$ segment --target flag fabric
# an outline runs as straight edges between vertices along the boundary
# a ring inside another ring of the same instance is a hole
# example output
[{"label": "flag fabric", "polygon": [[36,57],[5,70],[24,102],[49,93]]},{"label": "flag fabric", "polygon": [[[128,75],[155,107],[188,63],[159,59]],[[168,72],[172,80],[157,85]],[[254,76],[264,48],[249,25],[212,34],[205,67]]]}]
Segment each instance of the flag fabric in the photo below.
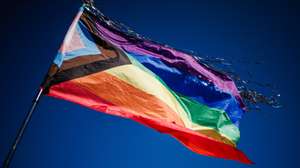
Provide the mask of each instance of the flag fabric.
[{"label": "flag fabric", "polygon": [[109,114],[131,119],[154,129],[160,132],[168,134],[175,138],[191,150],[199,154],[221,158],[235,160],[245,163],[251,163],[247,156],[235,147],[240,137],[239,126],[239,121],[245,109],[240,95],[233,81],[227,76],[203,64],[193,56],[178,50],[126,32],[110,20],[90,6],[84,5],[78,13],[68,31],[42,86],[46,91],[46,95],[73,102],[97,111]]}]

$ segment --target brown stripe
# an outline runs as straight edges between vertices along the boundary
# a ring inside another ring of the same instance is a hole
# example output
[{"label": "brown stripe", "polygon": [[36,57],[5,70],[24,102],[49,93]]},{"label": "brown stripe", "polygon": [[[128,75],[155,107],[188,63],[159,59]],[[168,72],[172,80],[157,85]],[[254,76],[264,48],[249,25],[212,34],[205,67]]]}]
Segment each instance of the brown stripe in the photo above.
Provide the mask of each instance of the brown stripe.
[{"label": "brown stripe", "polygon": [[125,53],[124,52],[108,42],[93,34],[91,34],[94,40],[95,40],[95,44],[97,45],[101,52],[101,54],[97,55],[89,55],[81,56],[68,60],[64,61],[58,72],[53,77],[51,85],[77,78],[95,73],[114,67],[131,63],[129,59]]},{"label": "brown stripe", "polygon": [[82,65],[88,64],[94,62],[101,61],[106,59],[106,57],[102,57],[102,56],[98,54],[96,55],[86,55],[73,58],[74,59],[66,60],[64,61],[61,67],[61,71],[64,70],[65,70],[75,67]]},{"label": "brown stripe", "polygon": [[91,64],[87,64],[78,66],[68,69],[58,72],[54,75],[51,81],[51,85],[70,80],[88,75],[95,73],[114,67],[127,64],[130,64],[130,62],[128,58],[127,57],[119,56],[117,57],[108,59],[90,63]]},{"label": "brown stripe", "polygon": [[86,55],[73,58],[74,59],[66,60],[64,61],[60,69],[60,71],[62,71],[76,67],[83,65],[89,64],[93,62],[103,61],[108,60],[113,60],[117,58],[117,57],[121,58],[123,57],[124,59],[125,57],[124,62],[129,62],[126,55],[120,51],[116,50],[109,50],[102,48],[101,53],[102,54],[92,55]]},{"label": "brown stripe", "polygon": [[89,27],[85,27],[81,24],[78,25],[80,25],[82,29],[88,29],[88,31],[92,37],[93,41],[94,39],[94,44],[97,46],[101,53],[102,54],[92,55],[87,55],[81,56],[68,60],[64,61],[60,69],[61,69],[61,71],[72,68],[78,66],[91,63],[96,61],[107,60],[118,57],[123,57],[127,58],[126,54],[122,51],[109,42],[104,40],[93,32],[94,29],[91,28],[87,21],[86,23],[82,23],[86,25],[84,26],[89,26]]}]

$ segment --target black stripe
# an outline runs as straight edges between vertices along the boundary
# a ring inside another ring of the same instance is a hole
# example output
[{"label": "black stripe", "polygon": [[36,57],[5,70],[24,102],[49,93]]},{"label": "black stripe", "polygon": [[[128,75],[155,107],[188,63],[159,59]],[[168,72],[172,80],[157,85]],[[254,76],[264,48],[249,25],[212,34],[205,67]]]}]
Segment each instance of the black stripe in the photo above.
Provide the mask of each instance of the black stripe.
[{"label": "black stripe", "polygon": [[90,63],[81,65],[67,69],[64,70],[60,69],[52,78],[50,84],[50,86],[62,82],[70,80],[88,75],[102,71],[111,68],[122,65],[129,64],[130,64],[130,61],[127,56],[123,51],[104,39],[103,39],[99,36],[97,34],[93,33],[93,30],[89,29],[88,25],[94,27],[93,23],[92,22],[86,23],[84,19],[81,19],[78,24],[82,28],[80,29],[85,29],[91,36],[94,42],[98,47],[101,50],[107,50],[114,51],[116,55],[104,55],[103,56],[104,52],[98,56],[102,56],[106,59]]},{"label": "black stripe", "polygon": [[103,60],[79,66],[62,71],[58,72],[54,75],[50,85],[58,84],[58,83],[70,80],[88,75],[99,72],[115,67],[127,64],[130,64],[130,62],[127,56],[123,56],[123,54],[121,55],[119,55],[116,57],[105,60]]}]

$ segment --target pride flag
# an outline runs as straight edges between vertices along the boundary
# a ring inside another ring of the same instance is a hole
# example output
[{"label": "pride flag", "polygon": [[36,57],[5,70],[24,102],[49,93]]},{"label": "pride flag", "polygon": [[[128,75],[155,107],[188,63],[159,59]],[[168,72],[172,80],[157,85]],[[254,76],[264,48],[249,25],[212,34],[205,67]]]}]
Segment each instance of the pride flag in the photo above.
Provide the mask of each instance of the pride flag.
[{"label": "pride flag", "polygon": [[68,31],[53,63],[42,85],[47,95],[53,97],[70,101],[100,112],[131,119],[150,127],[162,133],[168,134],[175,138],[191,150],[199,154],[221,158],[235,160],[245,163],[251,163],[247,156],[237,149],[236,145],[240,137],[239,122],[244,111],[242,99],[233,81],[227,76],[203,64],[189,54],[144,38],[132,33],[124,31],[120,25],[110,20],[93,7],[87,5],[83,5],[75,18]]}]

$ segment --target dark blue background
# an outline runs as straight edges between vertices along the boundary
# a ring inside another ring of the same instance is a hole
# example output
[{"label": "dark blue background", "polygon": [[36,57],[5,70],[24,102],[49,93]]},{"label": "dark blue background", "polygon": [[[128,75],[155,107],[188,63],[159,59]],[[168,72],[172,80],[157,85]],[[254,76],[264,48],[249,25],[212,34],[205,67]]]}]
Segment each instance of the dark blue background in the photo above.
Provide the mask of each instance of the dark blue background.
[{"label": "dark blue background", "polygon": [[[177,48],[190,49],[206,55],[221,57],[231,60],[264,60],[264,64],[260,65],[239,61],[236,69],[247,69],[255,74],[255,80],[274,83],[281,94],[282,109],[263,108],[262,112],[250,112],[244,115],[241,125],[241,138],[239,146],[256,164],[250,167],[266,168],[299,167],[299,136],[299,71],[299,12],[299,4],[295,1],[287,1],[265,0],[256,2],[252,0],[228,1],[200,1],[186,0],[182,1],[142,0],[96,0],[96,6],[107,15],[128,25],[141,34],[161,42],[167,43]],[[12,167],[21,168],[47,168],[86,167],[90,168],[103,167],[107,168],[124,167],[132,168],[151,167],[212,167],[249,167],[236,162],[202,156],[191,152],[171,137],[159,133],[132,121],[95,112],[71,103],[47,97],[43,97],[12,162]],[[14,0],[9,2],[1,2],[1,60],[0,135],[0,160],[3,159],[30,104],[35,91],[52,61],[61,42],[72,20],[81,4],[80,0],[72,1],[53,0],[47,1]],[[241,70],[241,75],[245,76],[245,72]]]}]

